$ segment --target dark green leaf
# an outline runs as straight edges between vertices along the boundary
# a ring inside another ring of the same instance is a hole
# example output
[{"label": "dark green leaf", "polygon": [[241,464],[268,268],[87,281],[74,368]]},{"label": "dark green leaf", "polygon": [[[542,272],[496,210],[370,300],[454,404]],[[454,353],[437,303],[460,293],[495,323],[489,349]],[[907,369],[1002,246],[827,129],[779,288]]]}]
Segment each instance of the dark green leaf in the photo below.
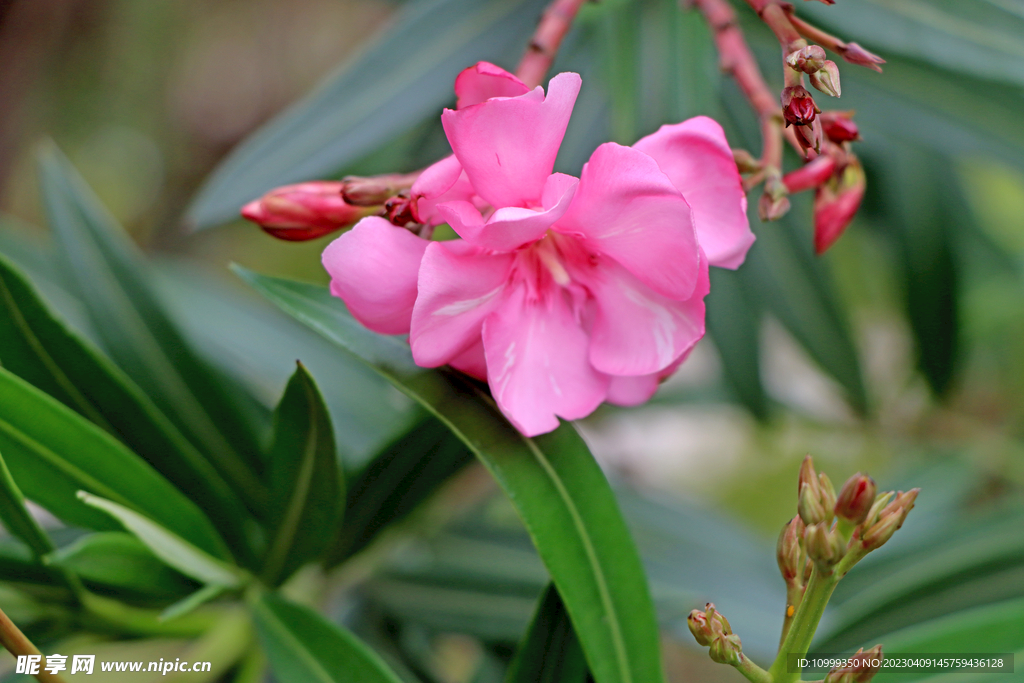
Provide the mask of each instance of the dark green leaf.
[{"label": "dark green leaf", "polygon": [[225,531],[230,532],[236,548],[244,548],[242,526],[245,510],[222,477],[133,382],[88,343],[54,317],[26,279],[4,257],[0,255],[0,363],[10,371],[28,381],[123,441],[180,489],[187,492],[205,511],[220,521]]},{"label": "dark green leaf", "polygon": [[236,271],[282,308],[369,364],[448,426],[486,466],[516,506],[569,611],[597,683],[662,681],[657,627],[643,568],[608,483],[581,438],[570,425],[533,439],[523,437],[503,417],[486,394],[458,376],[417,368],[404,341],[371,333],[353,320],[340,300],[331,296],[325,288],[260,276],[236,267]]},{"label": "dark green leaf", "polygon": [[425,119],[439,117],[442,107],[453,99],[453,83],[457,73],[482,59],[507,65],[521,54],[546,2],[542,0],[414,0],[406,4],[379,40],[359,57],[235,150],[203,187],[189,211],[189,220],[202,229],[236,218],[242,205],[276,186],[303,180],[329,177]]},{"label": "dark green leaf", "polygon": [[211,461],[245,499],[248,506],[260,512],[266,500],[265,489],[251,469],[260,463],[258,442],[222,387],[220,378],[191,351],[152,292],[143,261],[132,243],[56,148],[47,147],[40,156],[41,187],[47,215],[70,279],[88,307],[89,313],[109,354]]},{"label": "dark green leaf", "polygon": [[348,631],[328,621],[309,608],[295,604],[275,595],[267,594],[254,604],[253,610],[257,628],[276,678],[284,683],[401,683],[400,679],[386,667],[380,657]]},{"label": "dark green leaf", "polygon": [[85,582],[96,588],[116,591],[119,596],[127,593],[157,599],[179,598],[197,589],[195,584],[160,560],[134,536],[121,532],[101,532],[87,535],[64,547],[51,556],[53,563],[72,571]]},{"label": "dark green leaf", "polygon": [[409,432],[388,446],[351,481],[344,524],[327,560],[332,563],[340,562],[362,549],[383,529],[405,517],[444,481],[458,471],[473,458],[472,453],[443,424],[432,418],[427,418]]},{"label": "dark green leaf", "polygon": [[269,466],[271,497],[270,527],[273,531],[272,539],[262,572],[264,580],[273,585],[285,579],[301,565],[318,557],[331,541],[341,520],[345,491],[336,453],[330,418],[316,384],[302,365],[300,363],[286,388],[275,415],[274,441],[270,451]]},{"label": "dark green leaf", "polygon": [[542,595],[532,622],[520,645],[506,677],[507,683],[585,683],[587,679],[587,664],[567,612],[554,586],[550,584]]},{"label": "dark green leaf", "polygon": [[194,504],[147,464],[110,435],[23,380],[0,368],[0,446],[12,474],[26,497],[38,503],[69,523],[101,530],[117,528],[109,518],[81,503],[76,497],[77,491],[84,489],[141,511],[189,541],[218,557],[229,557],[227,549],[209,520]]},{"label": "dark green leaf", "polygon": [[12,476],[3,457],[0,452],[0,519],[8,532],[24,541],[32,550],[37,558],[42,558],[54,549],[53,543],[39,524],[26,508],[24,497]]},{"label": "dark green leaf", "polygon": [[745,291],[737,272],[715,268],[711,270],[711,291],[706,300],[706,325],[722,361],[723,372],[728,383],[738,399],[760,420],[768,416],[768,400],[761,381],[760,366],[760,311]]}]

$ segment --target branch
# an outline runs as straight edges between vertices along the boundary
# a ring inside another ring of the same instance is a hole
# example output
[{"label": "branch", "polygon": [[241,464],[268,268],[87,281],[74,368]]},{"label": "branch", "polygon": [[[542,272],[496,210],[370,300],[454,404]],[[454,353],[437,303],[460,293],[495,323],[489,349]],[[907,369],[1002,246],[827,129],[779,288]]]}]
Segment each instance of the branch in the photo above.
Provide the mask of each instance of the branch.
[{"label": "branch", "polygon": [[517,68],[516,75],[521,81],[531,88],[541,84],[556,56],[563,40],[580,8],[586,0],[554,0],[544,12],[532,39]]}]

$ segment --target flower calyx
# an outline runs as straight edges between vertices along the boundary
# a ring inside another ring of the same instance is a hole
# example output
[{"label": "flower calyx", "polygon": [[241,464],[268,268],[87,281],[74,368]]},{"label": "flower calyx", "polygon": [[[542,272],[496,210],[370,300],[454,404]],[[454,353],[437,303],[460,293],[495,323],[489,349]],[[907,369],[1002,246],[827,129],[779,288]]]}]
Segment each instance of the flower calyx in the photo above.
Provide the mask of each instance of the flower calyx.
[{"label": "flower calyx", "polygon": [[706,603],[705,611],[693,610],[688,617],[687,621],[689,629],[699,644],[709,648],[709,655],[713,661],[734,666],[740,664],[742,657],[742,645],[739,636],[734,634],[727,619],[717,611],[713,603]]}]

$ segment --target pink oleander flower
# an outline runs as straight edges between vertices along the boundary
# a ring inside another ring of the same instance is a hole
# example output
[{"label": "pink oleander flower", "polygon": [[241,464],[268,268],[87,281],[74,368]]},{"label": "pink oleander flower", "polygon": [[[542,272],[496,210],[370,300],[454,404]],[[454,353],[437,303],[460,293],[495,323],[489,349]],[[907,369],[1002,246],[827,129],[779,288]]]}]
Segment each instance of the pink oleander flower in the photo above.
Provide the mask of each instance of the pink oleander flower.
[{"label": "pink oleander flower", "polygon": [[429,224],[448,223],[462,239],[433,243],[378,217],[366,218],[324,250],[323,264],[332,277],[331,288],[365,327],[383,334],[408,334],[414,361],[425,368],[447,365],[488,382],[498,407],[528,437],[556,429],[559,417],[570,420],[589,415],[603,401],[632,406],[651,398],[660,380],[674,371],[704,334],[704,298],[709,290],[708,265],[737,268],[754,240],[746,218],[746,201],[732,153],[718,124],[704,116],[666,127],[628,147],[609,142],[597,148],[578,178],[551,172],[582,81],[575,73],[562,73],[551,79],[546,96],[541,87],[530,90],[513,75],[493,65],[481,63],[461,73],[456,82],[457,109],[443,112],[442,123],[454,153],[425,170],[410,190],[417,221]]}]

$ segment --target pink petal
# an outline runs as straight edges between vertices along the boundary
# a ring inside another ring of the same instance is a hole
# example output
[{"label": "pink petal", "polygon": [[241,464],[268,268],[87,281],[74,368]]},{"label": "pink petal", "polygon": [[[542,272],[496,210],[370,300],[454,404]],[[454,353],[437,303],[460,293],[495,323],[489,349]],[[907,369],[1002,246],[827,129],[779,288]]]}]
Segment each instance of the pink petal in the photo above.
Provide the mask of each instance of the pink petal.
[{"label": "pink petal", "polygon": [[554,288],[539,299],[527,297],[524,284],[510,288],[498,309],[487,318],[483,327],[483,339],[488,371],[488,381],[497,404],[506,417],[527,437],[557,429],[559,416],[570,421],[590,414],[605,398],[609,377],[595,371],[587,360],[587,335],[577,321],[560,288]]},{"label": "pink petal", "polygon": [[708,268],[706,260],[702,259],[699,279],[691,297],[683,302],[670,299],[654,291],[625,269],[614,262],[602,263],[593,272],[593,280],[587,283],[594,299],[595,310],[589,350],[589,361],[598,371],[618,376],[634,376],[655,373],[669,367],[677,357],[687,352],[703,337],[705,330],[705,308],[703,300],[709,290]]},{"label": "pink petal", "polygon": [[444,222],[437,212],[436,208],[438,204],[450,201],[469,201],[473,199],[474,191],[460,164],[453,154],[426,168],[414,183],[410,191],[415,209],[417,221],[431,225],[436,225]]},{"label": "pink petal", "polygon": [[546,99],[541,88],[517,97],[490,100],[459,110],[444,110],[442,122],[449,141],[478,195],[495,207],[519,206],[524,207],[538,204],[546,181],[552,169],[582,81],[576,73],[562,73],[551,79]]},{"label": "pink petal", "polygon": [[481,381],[486,381],[487,377],[487,367],[482,339],[478,337],[476,341],[466,350],[451,360],[449,364],[455,369]]},{"label": "pink petal", "polygon": [[650,155],[683,195],[691,207],[699,241],[711,265],[734,269],[743,263],[746,253],[755,240],[746,213],[747,203],[733,155],[720,124],[702,115],[674,125],[664,125],[656,132],[638,141],[633,148]]},{"label": "pink petal", "polygon": [[410,340],[414,360],[422,367],[435,367],[449,363],[479,339],[484,318],[497,307],[509,276],[514,257],[506,254],[491,255],[483,252],[462,241],[455,240],[447,242],[433,242],[426,250],[419,270],[418,297],[413,310]]},{"label": "pink petal", "polygon": [[481,61],[474,66],[463,70],[455,80],[455,91],[458,99],[456,108],[460,109],[483,102],[494,97],[514,97],[524,94],[529,91],[528,87],[519,80],[516,76],[489,62]]},{"label": "pink petal", "polygon": [[593,249],[613,258],[651,288],[670,298],[681,300],[689,298],[697,282],[699,270],[699,249],[689,206],[651,157],[636,150],[613,143],[606,143],[597,148],[584,168],[574,200],[567,213],[554,227],[556,231],[580,237]]},{"label": "pink petal", "polygon": [[437,214],[469,243],[494,251],[509,252],[543,237],[549,227],[565,213],[571,202],[578,182],[575,178],[561,174],[552,174],[546,182],[542,197],[544,210],[515,207],[500,208],[485,221],[477,208],[467,201],[448,202],[437,206]]},{"label": "pink petal", "polygon": [[367,328],[382,334],[405,334],[409,332],[414,303],[417,295],[417,280],[421,259],[429,243],[379,217],[369,217],[363,219],[351,230],[329,244],[322,255],[323,266],[331,276],[331,293],[344,300],[353,316]]},{"label": "pink petal", "polygon": [[655,394],[659,386],[659,379],[657,374],[636,376],[612,376],[610,382],[606,401],[615,405],[627,407],[637,406],[646,402]]}]

